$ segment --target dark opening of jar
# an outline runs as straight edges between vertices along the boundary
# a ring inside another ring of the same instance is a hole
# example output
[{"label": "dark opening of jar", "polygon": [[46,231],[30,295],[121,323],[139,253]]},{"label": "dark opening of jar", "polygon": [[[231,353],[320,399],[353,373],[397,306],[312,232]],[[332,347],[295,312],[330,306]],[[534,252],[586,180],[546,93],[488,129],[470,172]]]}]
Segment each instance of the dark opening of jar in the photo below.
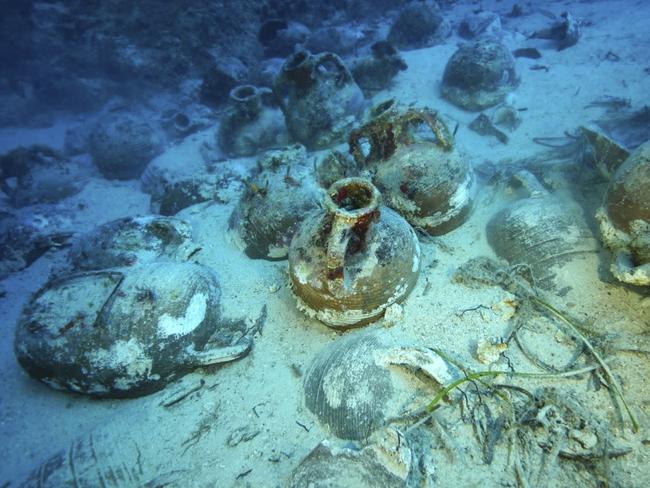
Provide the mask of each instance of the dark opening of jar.
[{"label": "dark opening of jar", "polygon": [[186,114],[182,113],[178,113],[174,116],[173,121],[177,128],[181,129],[185,129],[189,128],[190,124],[190,120],[188,116]]},{"label": "dark opening of jar", "polygon": [[334,193],[330,195],[332,199],[338,207],[344,210],[351,211],[365,208],[372,204],[373,200],[373,189],[367,185],[356,183],[350,183],[337,189]]}]

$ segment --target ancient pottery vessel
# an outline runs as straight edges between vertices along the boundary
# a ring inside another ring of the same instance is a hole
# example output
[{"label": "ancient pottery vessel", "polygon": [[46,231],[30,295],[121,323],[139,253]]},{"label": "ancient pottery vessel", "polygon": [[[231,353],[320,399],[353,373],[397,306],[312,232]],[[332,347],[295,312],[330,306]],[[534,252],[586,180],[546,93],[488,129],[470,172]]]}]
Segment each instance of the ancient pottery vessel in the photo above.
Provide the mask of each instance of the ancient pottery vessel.
[{"label": "ancient pottery vessel", "polygon": [[278,107],[274,104],[271,90],[267,88],[260,88],[250,85],[240,85],[231,90],[229,96],[229,105],[221,121],[218,134],[219,144],[224,153],[231,157],[242,157],[254,155],[260,151],[275,146],[280,146],[288,143],[288,135],[286,130],[282,113]]},{"label": "ancient pottery vessel", "polygon": [[544,288],[554,288],[557,284],[557,275],[567,263],[582,255],[596,254],[599,247],[585,220],[580,207],[570,197],[560,194],[547,192],[530,173],[522,172],[515,177],[521,179],[529,192],[529,196],[514,201],[495,214],[488,223],[486,229],[488,241],[497,255],[512,264],[524,264],[530,267],[537,284]]},{"label": "ancient pottery vessel", "polygon": [[606,194],[604,205],[597,213],[603,242],[615,255],[610,269],[617,279],[628,284],[650,286],[650,140],[637,148],[614,173]]},{"label": "ancient pottery vessel", "polygon": [[15,339],[15,352],[19,363],[30,375],[54,388],[100,397],[134,397],[158,391],[174,379],[200,366],[233,360],[243,355],[250,349],[251,341],[245,334],[245,323],[229,323],[221,318],[219,281],[209,268],[187,263],[157,262],[123,271],[109,270],[78,274],[51,281],[31,297],[18,322]]},{"label": "ancient pottery vessel", "polygon": [[327,52],[314,55],[306,51],[302,50],[295,53],[287,59],[274,83],[274,92],[280,103],[290,135],[309,149],[320,149],[342,140],[354,124],[364,107],[364,98],[351,73],[340,57],[333,53]]},{"label": "ancient pottery vessel", "polygon": [[[50,249],[65,246],[72,233],[70,232],[50,232],[24,217],[0,210],[0,281],[12,273],[28,267]],[[50,228],[56,228],[55,224]]]},{"label": "ancient pottery vessel", "polygon": [[430,457],[422,454],[427,451],[423,448],[420,432],[404,433],[392,428],[387,428],[373,435],[366,446],[361,447],[350,444],[339,446],[327,440],[321,442],[309,453],[291,473],[287,487],[292,488],[331,488],[338,487],[373,488],[381,487],[386,488],[423,487],[433,486],[435,464]]},{"label": "ancient pottery vessel", "polygon": [[258,162],[258,167],[249,179],[242,195],[229,220],[229,231],[235,242],[251,259],[286,260],[290,242],[298,227],[307,214],[317,208],[320,197],[320,192],[311,167],[305,166],[306,152],[302,145],[297,144],[281,150],[268,151]]},{"label": "ancient pottery vessel", "polygon": [[426,109],[410,109],[403,111],[394,108],[389,101],[386,106],[378,108],[374,117],[370,122],[351,133],[349,144],[351,153],[358,165],[374,171],[373,182],[380,190],[387,205],[395,210],[408,220],[411,225],[428,233],[438,235],[446,233],[461,225],[469,214],[472,205],[474,180],[473,173],[467,159],[462,156],[454,145],[453,138],[447,127],[434,111]]},{"label": "ancient pottery vessel", "polygon": [[620,144],[600,130],[590,127],[582,126],[578,128],[578,151],[580,159],[585,163],[594,167],[605,177],[610,179],[615,172],[629,156],[630,152]]},{"label": "ancient pottery vessel", "polygon": [[200,247],[192,241],[192,229],[188,223],[180,219],[154,215],[137,217],[127,217],[108,222],[90,231],[75,238],[69,252],[69,260],[77,270],[96,270],[141,264],[164,258],[171,260],[185,261]]},{"label": "ancient pottery vessel", "polygon": [[381,205],[381,197],[377,189],[368,181],[360,178],[346,178],[332,185],[325,196],[324,209],[307,216],[292,241],[289,252],[289,272],[299,308],[332,327],[344,328],[367,323],[380,317],[388,306],[405,298],[416,283],[420,266],[420,249],[416,235],[408,223],[392,210]]},{"label": "ancient pottery vessel", "polygon": [[18,207],[42,203],[54,203],[77,193],[82,189],[90,175],[88,169],[75,159],[64,158],[59,152],[45,145],[32,145],[28,147],[20,147],[0,156],[0,188],[9,198],[13,206]]},{"label": "ancient pottery vessel", "polygon": [[372,55],[355,59],[351,63],[350,68],[355,80],[366,96],[371,96],[380,91],[389,88],[394,78],[401,71],[405,71],[408,67],[406,63],[399,53],[391,44],[386,41],[380,41],[371,46]]},{"label": "ancient pottery vessel", "polygon": [[429,0],[416,3],[405,3],[400,9],[397,17],[390,28],[387,39],[398,48],[402,50],[419,49],[428,47],[447,38],[451,31],[450,23],[444,18],[438,2]]},{"label": "ancient pottery vessel", "polygon": [[496,41],[489,39],[483,39],[461,46],[450,58],[445,68],[441,86],[443,96],[456,105],[468,110],[482,110],[495,105],[503,101],[508,93],[518,85],[519,81],[515,71],[514,59],[507,47]]},{"label": "ancient pottery vessel", "polygon": [[[385,334],[373,332],[363,332],[338,339],[319,353],[309,367],[304,380],[305,405],[332,434],[340,439],[364,440],[371,436],[373,432],[385,425],[389,419],[396,417],[408,410],[415,411],[428,403],[439,387],[451,381],[452,376],[445,362],[429,349],[400,344]],[[425,373],[418,378],[413,371]],[[418,388],[413,388],[413,382],[418,383]]]},{"label": "ancient pottery vessel", "polygon": [[89,136],[88,150],[92,157],[95,164],[105,178],[125,180],[138,178],[148,163],[163,150],[165,137],[160,127],[150,122],[149,114],[144,113],[120,111],[121,112],[112,112],[99,119]]}]

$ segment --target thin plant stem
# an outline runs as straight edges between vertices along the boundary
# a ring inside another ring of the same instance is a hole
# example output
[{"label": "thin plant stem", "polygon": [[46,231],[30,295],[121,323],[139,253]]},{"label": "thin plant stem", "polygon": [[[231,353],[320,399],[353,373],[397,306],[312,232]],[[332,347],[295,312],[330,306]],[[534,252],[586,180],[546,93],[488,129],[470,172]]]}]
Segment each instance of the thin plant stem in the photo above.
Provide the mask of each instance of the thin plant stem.
[{"label": "thin plant stem", "polygon": [[540,306],[555,316],[572,330],[584,343],[590,352],[601,366],[607,377],[611,388],[614,393],[619,399],[623,405],[625,410],[631,421],[633,432],[637,433],[639,430],[639,424],[625,399],[620,386],[609,367],[587,338],[583,335],[578,326],[574,324],[562,313],[550,304],[532,295],[530,299],[536,304]]},{"label": "thin plant stem", "polygon": [[[563,378],[582,375],[600,368],[605,362],[603,359],[601,363],[574,370],[557,373],[537,373],[504,371],[488,371],[470,372],[464,369],[465,376],[454,381],[440,390],[426,407],[426,411],[431,412],[437,408],[438,403],[452,391],[456,388],[467,382],[478,380],[485,377],[490,377],[494,378],[501,375],[514,377],[535,378]],[[449,359],[445,353],[433,350],[445,360]],[[456,361],[450,361],[453,365]]]}]

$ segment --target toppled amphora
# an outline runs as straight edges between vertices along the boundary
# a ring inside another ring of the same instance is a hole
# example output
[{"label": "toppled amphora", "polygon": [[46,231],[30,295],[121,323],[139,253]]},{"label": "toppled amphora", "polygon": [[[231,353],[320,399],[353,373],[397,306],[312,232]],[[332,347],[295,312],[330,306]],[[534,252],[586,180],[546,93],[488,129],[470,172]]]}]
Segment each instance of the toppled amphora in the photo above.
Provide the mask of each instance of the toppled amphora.
[{"label": "toppled amphora", "polygon": [[234,360],[246,354],[252,346],[252,339],[245,335],[244,321],[227,321],[222,317],[220,304],[221,290],[217,275],[210,269],[196,264],[160,261],[130,268],[120,268],[74,274],[51,281],[29,299],[17,324],[15,339],[15,351],[18,362],[30,375],[54,388],[97,397],[125,398],[149,394],[162,389],[170,382],[199,367]]},{"label": "toppled amphora", "polygon": [[650,192],[650,140],[637,148],[615,172],[609,185],[603,206],[598,212],[596,216],[600,223],[601,235],[605,245],[615,254],[610,268],[613,274],[619,281],[633,285],[650,286]]},{"label": "toppled amphora", "polygon": [[493,216],[486,226],[487,239],[496,254],[513,265],[524,264],[530,268],[539,286],[546,289],[560,288],[572,283],[572,276],[576,275],[576,268],[582,259],[595,259],[599,246],[582,215],[581,209],[573,199],[561,192],[549,193],[532,174],[526,171],[521,171],[512,178],[522,186],[527,197],[511,202]]},{"label": "toppled amphora", "polygon": [[381,317],[387,307],[405,298],[416,283],[420,267],[420,247],[414,231],[405,220],[389,208],[382,206],[380,193],[369,181],[359,178],[347,178],[332,184],[325,197],[324,208],[306,218],[291,242],[289,253],[289,273],[299,308],[333,328],[345,328],[366,324]]}]

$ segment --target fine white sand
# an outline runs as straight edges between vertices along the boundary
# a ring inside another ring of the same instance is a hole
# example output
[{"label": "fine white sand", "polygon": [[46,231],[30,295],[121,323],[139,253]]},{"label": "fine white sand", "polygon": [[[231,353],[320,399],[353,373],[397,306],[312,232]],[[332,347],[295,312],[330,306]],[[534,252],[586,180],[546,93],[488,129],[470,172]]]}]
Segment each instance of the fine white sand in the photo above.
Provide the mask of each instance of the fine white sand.
[{"label": "fine white sand", "polygon": [[[5,294],[0,301],[0,486],[17,486],[29,473],[61,449],[70,449],[77,438],[91,439],[97,456],[102,456],[106,465],[138,474],[123,486],[160,486],[283,487],[292,469],[322,440],[332,436],[303,405],[302,377],[316,353],[342,335],[298,311],[288,283],[287,263],[248,259],[226,235],[227,220],[237,200],[231,199],[223,204],[200,204],[179,214],[194,225],[196,240],[203,248],[195,260],[216,270],[222,283],[224,313],[231,318],[244,318],[252,325],[266,305],[268,315],[249,355],[237,361],[197,371],[159,393],[132,400],[95,400],[56,391],[29,378],[16,363],[12,350],[15,322],[25,302],[46,280],[51,271],[64,265],[65,251],[50,251],[31,266],[0,283]],[[605,115],[602,108],[584,108],[602,94],[630,98],[633,108],[650,104],[649,43],[650,3],[612,0],[585,2],[544,2],[545,9],[556,14],[566,10],[587,22],[578,45],[557,52],[548,41],[525,39],[527,34],[550,23],[542,12],[519,18],[505,18],[513,3],[509,1],[486,1],[457,6],[447,15],[459,21],[465,13],[479,6],[502,14],[503,42],[510,48],[537,46],[543,53],[541,60],[517,59],[516,65],[521,81],[510,100],[523,119],[506,144],[470,131],[466,126],[478,115],[461,110],[441,98],[439,87],[444,66],[461,39],[454,34],[441,45],[402,53],[410,68],[397,76],[393,89],[376,97],[377,101],[393,96],[402,102],[433,107],[459,128],[456,142],[475,166],[490,161],[498,168],[546,151],[532,142],[532,137],[557,136]],[[507,198],[502,187],[481,183],[470,219],[452,233],[422,242],[422,271],[417,285],[403,305],[403,318],[385,332],[407,343],[440,348],[475,371],[489,367],[476,361],[475,349],[479,340],[502,337],[511,330],[510,316],[517,297],[497,287],[470,288],[450,281],[458,267],[477,255],[495,257],[485,237],[485,224]],[[637,434],[621,429],[621,417],[605,387],[598,390],[586,375],[572,380],[511,380],[532,391],[541,386],[555,387],[574,398],[596,418],[607,421],[613,437],[633,451],[614,461],[615,486],[650,486],[649,454],[650,426],[649,355],[612,350],[610,364],[642,428]],[[594,255],[571,264],[561,278],[572,290],[557,300],[600,334],[624,338],[635,349],[649,351],[650,303],[646,292],[603,281],[599,268],[607,268],[606,257]],[[439,444],[432,454],[439,486],[516,486],[515,470],[509,459],[506,439],[497,444],[493,463],[485,464],[470,425],[459,421],[458,405],[447,405],[436,413],[459,449],[453,457]],[[80,193],[54,206],[57,213],[69,216],[66,227],[81,232],[118,217],[149,213],[149,196],[141,192],[138,182],[112,182],[95,176]],[[66,121],[43,130],[0,129],[0,150],[36,143],[62,147],[64,128],[79,121]],[[565,339],[547,327],[528,333],[528,347],[542,358],[556,359],[564,354]],[[517,371],[538,371],[512,343],[506,354]],[[175,392],[197,387],[202,379],[206,384],[180,402],[168,407],[160,405]],[[206,133],[192,136],[184,143],[195,148],[205,139]],[[584,476],[574,486],[595,486],[593,478]],[[548,65],[548,71],[530,70],[532,64]],[[605,59],[610,50],[620,58],[619,62]],[[251,161],[229,161],[225,165],[249,165]],[[493,369],[506,369],[506,360],[501,360]],[[385,329],[381,320],[367,328]]]}]

